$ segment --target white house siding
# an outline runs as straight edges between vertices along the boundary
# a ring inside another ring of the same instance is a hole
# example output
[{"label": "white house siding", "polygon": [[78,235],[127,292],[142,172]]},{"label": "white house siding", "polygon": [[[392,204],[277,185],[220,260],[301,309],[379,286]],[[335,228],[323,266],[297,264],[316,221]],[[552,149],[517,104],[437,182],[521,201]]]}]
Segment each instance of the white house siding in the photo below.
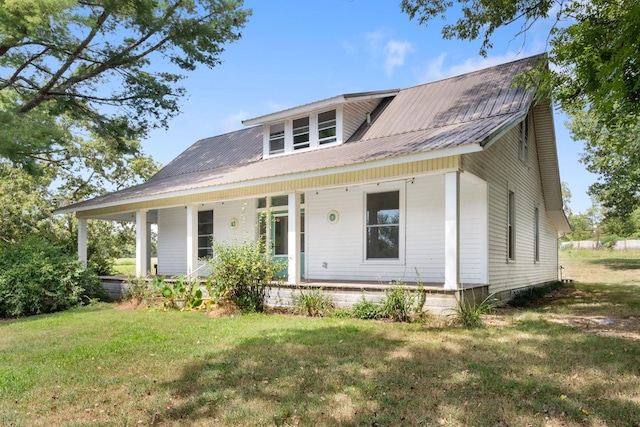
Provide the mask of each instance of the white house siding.
[{"label": "white house siding", "polygon": [[[307,216],[308,220],[306,256],[309,280],[354,280],[386,282],[397,280],[411,282],[417,280],[416,269],[424,282],[444,283],[444,175],[438,174],[429,176],[418,177],[413,180],[402,180],[377,184],[322,190],[307,193]],[[365,193],[389,191],[394,190],[404,191],[404,205],[401,210],[404,220],[406,243],[404,247],[403,261],[364,261],[365,246],[364,213]],[[329,223],[327,216],[332,209],[339,213],[339,221],[334,224]]]},{"label": "white house siding", "polygon": [[369,100],[369,101],[354,103],[347,103],[344,105],[343,120],[343,137],[345,141],[366,121],[366,114],[372,112],[380,102],[380,99]]},{"label": "white house siding", "polygon": [[485,182],[475,177],[463,173],[461,177],[460,194],[460,279],[462,285],[487,284],[487,203],[487,186]]},{"label": "white house siding", "polygon": [[[246,201],[242,200],[237,200],[221,202],[217,202],[213,207],[214,213],[214,241],[236,244],[240,244],[244,241],[255,239],[256,219],[255,208],[256,202],[254,198]],[[237,220],[237,226],[234,230],[231,225],[232,219]]]},{"label": "white house siding", "polygon": [[158,240],[157,244],[158,260],[158,274],[163,275],[176,275],[186,273],[187,259],[186,220],[186,207],[176,207],[178,208],[162,209],[158,210]]},{"label": "white house siding", "polygon": [[[462,168],[487,181],[488,186],[489,219],[488,224],[489,276],[490,292],[497,293],[506,298],[510,297],[512,290],[528,286],[557,280],[557,231],[546,214],[544,199],[542,191],[533,122],[534,118],[530,116],[529,156],[526,164],[519,159],[519,125],[514,128],[484,151],[463,156]],[[515,194],[516,215],[515,220],[515,260],[507,262],[507,220],[508,192],[510,188]],[[540,246],[540,262],[534,262],[534,207],[539,206]]]}]

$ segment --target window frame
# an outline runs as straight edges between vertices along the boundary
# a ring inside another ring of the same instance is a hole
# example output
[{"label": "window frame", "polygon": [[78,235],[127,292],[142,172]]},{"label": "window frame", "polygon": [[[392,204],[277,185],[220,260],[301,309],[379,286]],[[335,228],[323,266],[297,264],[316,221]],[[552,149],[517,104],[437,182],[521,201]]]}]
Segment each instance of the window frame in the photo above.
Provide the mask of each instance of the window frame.
[{"label": "window frame", "polygon": [[534,263],[540,262],[540,211],[539,206],[536,205],[534,208]]},{"label": "window frame", "polygon": [[[214,228],[214,213],[213,209],[198,210],[197,233],[197,257],[199,260],[203,259],[211,259],[213,256]],[[211,233],[201,233],[201,226],[206,225],[211,224]],[[201,214],[206,214],[210,213],[211,217],[210,222],[205,222],[201,221]],[[202,238],[210,238],[211,245],[207,246],[201,246],[200,242]],[[201,255],[202,250],[207,252],[203,255]]]},{"label": "window frame", "polygon": [[529,114],[527,114],[524,119],[520,122],[519,127],[519,136],[518,153],[519,157],[522,162],[526,163],[528,162],[529,152],[530,127],[529,122]]},{"label": "window frame", "polygon": [[[287,126],[286,122],[278,122],[276,123],[272,123],[267,126],[268,130],[266,134],[268,140],[267,143],[267,152],[271,155],[275,155],[282,154],[286,152],[286,142]],[[282,149],[272,150],[272,142],[277,141],[282,139]],[[282,133],[272,133],[272,127],[283,125],[282,126]],[[278,137],[274,137],[275,134]]]},{"label": "window frame", "polygon": [[514,262],[516,259],[516,202],[515,189],[509,188],[507,196],[507,237],[506,248],[507,262]]},{"label": "window frame", "polygon": [[[373,264],[396,265],[405,265],[405,260],[406,234],[405,229],[406,225],[406,206],[405,197],[406,189],[404,185],[398,185],[398,183],[387,183],[385,184],[377,184],[374,186],[367,186],[362,189],[362,221],[361,225],[362,233],[362,264],[367,265]],[[384,193],[389,192],[398,192],[398,208],[399,212],[398,219],[398,258],[367,258],[368,244],[368,235],[369,227],[367,221],[367,198],[368,194]]]},{"label": "window frame", "polygon": [[[314,111],[304,115],[294,116],[286,119],[263,124],[263,154],[265,158],[285,155],[298,152],[306,151],[339,145],[343,142],[343,114],[344,110],[342,105],[336,105],[326,109]],[[335,128],[334,135],[324,138],[320,138],[319,117],[321,115],[333,111],[335,112],[334,126],[325,129]],[[282,140],[283,149],[273,150],[272,148],[273,142]],[[272,132],[272,128],[276,126],[283,126],[284,131],[276,133]],[[302,135],[307,135],[307,139],[296,143],[294,139]],[[298,121],[308,119],[308,126],[299,126]]]}]

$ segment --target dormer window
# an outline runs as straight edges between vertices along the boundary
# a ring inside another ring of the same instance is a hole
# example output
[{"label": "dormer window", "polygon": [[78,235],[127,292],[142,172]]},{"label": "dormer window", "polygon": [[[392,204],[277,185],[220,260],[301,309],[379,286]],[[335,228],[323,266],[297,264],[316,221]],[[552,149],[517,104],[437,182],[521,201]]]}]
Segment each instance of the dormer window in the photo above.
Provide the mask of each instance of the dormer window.
[{"label": "dormer window", "polygon": [[285,123],[278,123],[270,125],[269,140],[269,153],[272,154],[284,153],[285,149]]},{"label": "dormer window", "polygon": [[342,117],[342,108],[338,107],[327,111],[323,111],[296,118],[286,119],[281,122],[265,124],[265,152],[270,156],[318,148],[324,146],[340,143],[342,139],[341,121]]},{"label": "dormer window", "polygon": [[293,149],[296,150],[305,148],[309,148],[310,144],[310,136],[309,117],[306,117],[293,120]]},{"label": "dormer window", "polygon": [[242,121],[246,126],[263,125],[263,158],[279,156],[340,145],[352,137],[361,125],[366,122],[370,124],[370,114],[384,101],[386,106],[392,98],[398,94],[399,90],[353,93],[334,97]]},{"label": "dormer window", "polygon": [[336,141],[336,110],[329,111],[318,114],[318,141],[319,145],[331,143]]}]

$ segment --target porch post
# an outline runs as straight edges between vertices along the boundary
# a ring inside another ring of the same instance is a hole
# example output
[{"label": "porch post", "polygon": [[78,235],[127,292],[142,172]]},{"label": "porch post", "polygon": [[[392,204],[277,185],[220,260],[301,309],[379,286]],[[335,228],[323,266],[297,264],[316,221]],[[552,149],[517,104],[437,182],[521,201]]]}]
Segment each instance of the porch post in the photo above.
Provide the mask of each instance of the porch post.
[{"label": "porch post", "polygon": [[151,260],[152,243],[151,240],[151,223],[147,223],[146,226],[146,261],[147,269],[150,271],[152,267]]},{"label": "porch post", "polygon": [[138,277],[146,275],[149,269],[147,262],[147,210],[140,210],[136,212],[136,274]]},{"label": "porch post", "polygon": [[198,224],[198,212],[197,208],[191,205],[186,206],[187,224],[187,228],[186,232],[187,238],[187,246],[186,250],[187,256],[187,275],[189,275],[196,271],[198,267]]},{"label": "porch post", "polygon": [[300,202],[301,198],[300,193],[290,193],[288,196],[288,284],[296,284],[300,282],[300,254],[301,250],[300,245]]},{"label": "porch post", "polygon": [[83,218],[78,218],[78,259],[84,268],[87,264],[87,219]]},{"label": "porch post", "polygon": [[445,173],[445,288],[450,289],[457,289],[460,283],[460,263],[459,254],[460,244],[459,240],[460,236],[460,171],[456,171]]}]

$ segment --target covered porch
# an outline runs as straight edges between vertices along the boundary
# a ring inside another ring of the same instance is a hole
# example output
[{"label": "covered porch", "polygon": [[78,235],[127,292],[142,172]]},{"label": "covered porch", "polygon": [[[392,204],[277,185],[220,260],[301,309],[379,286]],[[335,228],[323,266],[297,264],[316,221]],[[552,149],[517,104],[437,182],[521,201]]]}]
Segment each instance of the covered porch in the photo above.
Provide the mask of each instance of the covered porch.
[{"label": "covered porch", "polygon": [[[168,276],[183,275],[193,278],[208,275],[202,259],[213,256],[212,242],[240,243],[247,240],[268,239],[270,255],[287,259],[287,268],[283,272],[284,290],[303,286],[312,286],[353,294],[383,292],[391,281],[401,281],[410,285],[421,279],[432,293],[477,288],[487,284],[487,187],[485,181],[454,168],[412,176],[395,176],[387,179],[264,194],[255,189],[251,197],[227,197],[212,201],[142,208],[126,212],[80,216],[78,243],[80,260],[86,260],[86,218],[136,222],[136,275],[141,277],[151,273]],[[150,264],[150,228],[153,223],[158,225],[158,261],[157,270]],[[368,202],[371,194],[382,196],[392,194],[397,205],[391,208]],[[392,239],[395,252],[388,258],[371,253],[388,243],[385,239]],[[369,219],[389,212],[398,217],[389,223]],[[393,235],[371,232],[382,226],[394,231]]]}]

